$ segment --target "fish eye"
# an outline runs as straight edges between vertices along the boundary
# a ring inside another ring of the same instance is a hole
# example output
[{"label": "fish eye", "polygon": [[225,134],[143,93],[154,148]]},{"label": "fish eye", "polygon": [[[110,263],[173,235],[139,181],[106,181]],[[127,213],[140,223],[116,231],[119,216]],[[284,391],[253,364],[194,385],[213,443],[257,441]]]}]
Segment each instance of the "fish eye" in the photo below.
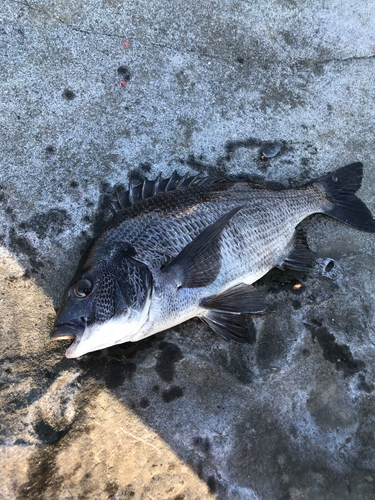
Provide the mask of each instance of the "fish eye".
[{"label": "fish eye", "polygon": [[86,297],[90,293],[92,289],[92,285],[91,281],[85,278],[86,279],[80,279],[74,286],[73,290],[75,295],[80,298]]}]

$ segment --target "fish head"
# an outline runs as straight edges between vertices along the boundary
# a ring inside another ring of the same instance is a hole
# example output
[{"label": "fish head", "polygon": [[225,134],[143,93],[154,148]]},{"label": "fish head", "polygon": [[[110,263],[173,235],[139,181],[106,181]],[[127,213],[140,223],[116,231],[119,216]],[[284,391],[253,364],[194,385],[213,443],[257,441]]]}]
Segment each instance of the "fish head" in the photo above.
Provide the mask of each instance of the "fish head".
[{"label": "fish head", "polygon": [[129,256],[116,253],[110,258],[78,270],[64,294],[55,322],[54,327],[50,334],[51,340],[68,339],[74,339],[72,345],[67,349],[66,356],[70,358],[75,358],[92,351],[102,349],[117,344],[132,340],[142,328],[148,317],[151,305],[152,287],[152,275],[147,266]]}]

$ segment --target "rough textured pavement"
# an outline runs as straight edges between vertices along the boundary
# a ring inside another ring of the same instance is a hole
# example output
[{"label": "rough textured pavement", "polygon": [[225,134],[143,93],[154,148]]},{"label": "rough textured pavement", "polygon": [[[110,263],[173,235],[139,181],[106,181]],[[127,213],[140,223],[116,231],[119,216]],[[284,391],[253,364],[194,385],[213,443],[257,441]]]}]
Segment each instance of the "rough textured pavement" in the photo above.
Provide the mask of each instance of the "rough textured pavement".
[{"label": "rough textured pavement", "polygon": [[[319,215],[303,223],[317,262],[310,274],[273,271],[256,286],[267,292],[271,310],[267,315],[249,317],[249,345],[226,343],[195,320],[136,344],[126,344],[74,360],[64,358],[66,343],[50,344],[48,337],[56,306],[86,243],[107,216],[108,199],[115,185],[177,171],[246,176],[295,186],[357,159],[365,163],[365,175],[360,195],[375,214],[374,84],[375,64],[374,6],[373,2],[280,0],[276,1],[207,1],[35,0],[2,0],[0,7],[0,240],[1,426],[0,499],[166,499],[183,500],[217,498],[225,500],[369,500],[375,497],[374,237]],[[268,160],[260,160],[264,147],[277,142],[282,152]]]}]

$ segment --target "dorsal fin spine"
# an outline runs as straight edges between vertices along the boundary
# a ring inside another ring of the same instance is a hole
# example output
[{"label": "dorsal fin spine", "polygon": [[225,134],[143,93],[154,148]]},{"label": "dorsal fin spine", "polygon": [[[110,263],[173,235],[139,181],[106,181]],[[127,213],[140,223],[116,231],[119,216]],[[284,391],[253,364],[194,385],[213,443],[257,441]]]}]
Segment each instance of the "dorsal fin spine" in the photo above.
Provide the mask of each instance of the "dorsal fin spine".
[{"label": "dorsal fin spine", "polygon": [[141,199],[145,199],[145,192],[146,186],[148,181],[147,178],[145,178],[142,184],[142,186]]},{"label": "dorsal fin spine", "polygon": [[169,180],[165,189],[166,192],[170,191],[175,189],[177,181],[179,181],[180,177],[177,173],[177,171],[175,170]]},{"label": "dorsal fin spine", "polygon": [[128,189],[129,195],[129,201],[130,205],[133,205],[134,203],[134,196],[133,185],[131,184],[129,184],[129,191]]},{"label": "dorsal fin spine", "polygon": [[153,195],[153,196],[157,194],[159,191],[160,181],[162,177],[162,174],[161,171],[154,182]]},{"label": "dorsal fin spine", "polygon": [[176,189],[182,189],[180,188],[185,187],[184,185],[185,181],[189,178],[189,174],[187,172],[178,182]]},{"label": "dorsal fin spine", "polygon": [[198,180],[201,180],[202,174],[202,172],[200,172],[192,178],[187,187],[191,187],[192,185],[196,184]]}]

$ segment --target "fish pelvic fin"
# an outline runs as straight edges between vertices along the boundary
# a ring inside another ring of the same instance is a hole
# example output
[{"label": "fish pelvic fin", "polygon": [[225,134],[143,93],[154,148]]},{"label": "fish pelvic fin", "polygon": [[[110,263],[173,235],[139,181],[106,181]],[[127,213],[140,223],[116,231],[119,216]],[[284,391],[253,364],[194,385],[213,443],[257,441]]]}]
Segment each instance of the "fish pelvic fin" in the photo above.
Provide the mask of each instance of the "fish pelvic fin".
[{"label": "fish pelvic fin", "polygon": [[200,319],[205,323],[216,333],[226,340],[233,340],[239,343],[243,343],[247,342],[247,334],[248,330],[244,313],[263,313],[267,307],[264,295],[257,291],[253,286],[242,283],[230,288],[215,296],[202,300],[200,306],[208,310]]},{"label": "fish pelvic fin", "polygon": [[363,163],[357,162],[338,169],[328,174],[320,179],[309,184],[317,187],[325,196],[328,202],[324,208],[324,213],[357,229],[368,232],[375,232],[375,221],[370,211],[364,203],[355,194],[361,186],[363,174]]},{"label": "fish pelvic fin", "polygon": [[177,279],[179,287],[192,288],[208,286],[215,280],[221,269],[221,247],[219,238],[228,221],[243,207],[241,206],[231,210],[209,226],[190,243],[174,258],[168,262],[162,270],[162,273],[174,273]]},{"label": "fish pelvic fin", "polygon": [[242,283],[232,287],[217,295],[206,299],[203,299],[200,304],[205,309],[231,313],[261,313],[265,311],[267,307],[264,295],[256,290],[252,285]]},{"label": "fish pelvic fin", "polygon": [[245,316],[241,314],[220,313],[215,311],[208,311],[205,315],[199,318],[216,333],[226,340],[232,340],[238,343],[248,343],[247,334],[248,329],[247,326]]}]

